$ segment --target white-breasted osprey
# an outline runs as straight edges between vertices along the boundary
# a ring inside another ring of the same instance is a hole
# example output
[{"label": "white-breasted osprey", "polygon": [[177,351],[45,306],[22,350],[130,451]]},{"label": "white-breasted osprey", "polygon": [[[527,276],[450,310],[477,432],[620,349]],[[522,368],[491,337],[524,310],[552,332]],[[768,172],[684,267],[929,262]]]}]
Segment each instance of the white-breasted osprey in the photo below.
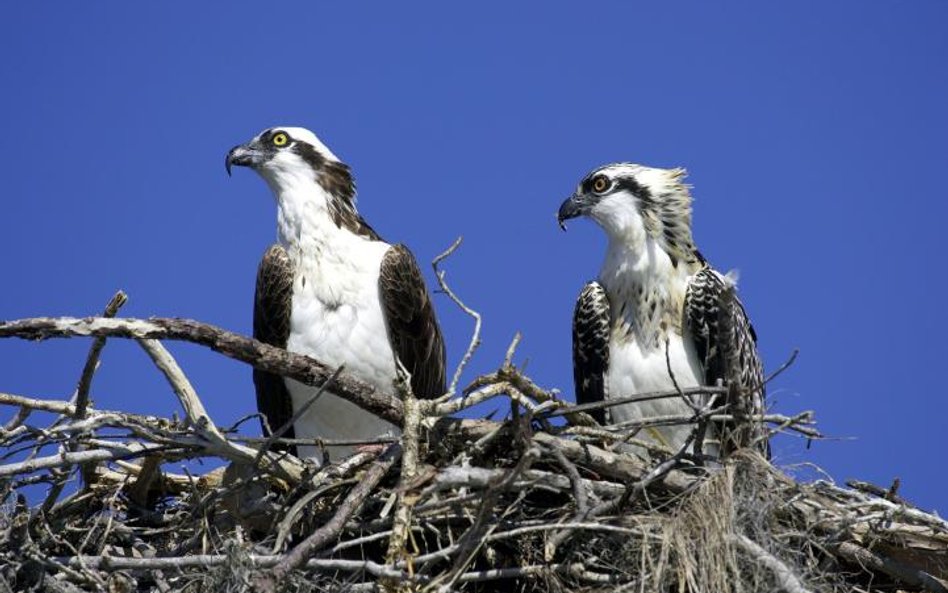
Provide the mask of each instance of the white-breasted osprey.
[{"label": "white-breasted osprey", "polygon": [[[608,236],[607,253],[597,281],[586,284],[576,304],[573,322],[574,382],[579,404],[658,391],[715,384],[720,380],[729,388],[727,411],[739,418],[762,413],[764,402],[763,370],[756,346],[756,335],[735,292],[735,282],[712,269],[694,245],[691,227],[691,198],[683,169],[668,170],[618,162],[598,168],[581,180],[574,194],[562,203],[557,218],[565,230],[564,220],[586,215],[602,227]],[[704,453],[726,454],[738,447],[754,446],[767,451],[767,442],[759,422],[740,421],[727,424],[711,424],[704,436]],[[601,423],[617,424],[664,416],[693,414],[692,406],[679,397],[647,400],[617,406],[594,415]],[[639,433],[676,450],[684,445],[694,428],[690,423],[652,428]]]},{"label": "white-breasted osprey", "polygon": [[[267,183],[277,202],[277,242],[265,252],[258,268],[254,306],[254,337],[263,342],[310,356],[330,366],[345,365],[345,371],[391,394],[396,376],[396,357],[410,374],[412,390],[417,397],[433,398],[445,392],[445,347],[430,297],[417,263],[406,246],[388,244],[365,222],[355,207],[355,185],[349,167],[338,159],[310,130],[294,127],[280,127],[264,130],[248,143],[234,147],[225,157],[228,174],[232,165],[252,167]],[[394,426],[327,390],[284,436],[290,438],[369,439],[398,431]],[[284,425],[315,393],[317,389],[290,379],[254,370],[258,408],[274,431]],[[317,447],[299,446],[299,456],[319,458]],[[329,447],[334,459],[352,452],[351,447]]]}]

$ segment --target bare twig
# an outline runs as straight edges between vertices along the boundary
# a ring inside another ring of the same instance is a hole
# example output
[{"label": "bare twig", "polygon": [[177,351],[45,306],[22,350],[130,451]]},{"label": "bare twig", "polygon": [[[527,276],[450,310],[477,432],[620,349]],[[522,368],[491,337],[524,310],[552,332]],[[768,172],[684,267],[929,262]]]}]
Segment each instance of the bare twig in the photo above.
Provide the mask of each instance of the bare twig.
[{"label": "bare twig", "polygon": [[0,393],[0,404],[5,405],[18,406],[22,409],[50,412],[62,415],[73,415],[75,412],[75,404],[60,400],[54,400],[34,398],[12,394],[4,393]]},{"label": "bare twig", "polygon": [[[587,522],[569,522],[558,524],[545,524],[524,526],[490,534],[484,537],[484,543],[489,543],[517,538],[523,535],[532,533],[563,530],[562,533],[572,533],[576,531],[586,531],[614,533],[624,535],[633,535],[639,537],[654,537],[643,533],[641,530],[599,523]],[[431,553],[419,556],[414,560],[416,564],[421,565],[437,560],[445,560],[455,555],[461,548],[461,544],[454,544]]]},{"label": "bare twig", "polygon": [[129,443],[121,449],[91,449],[73,452],[63,452],[58,454],[0,466],[0,477],[29,473],[45,469],[64,467],[84,463],[136,458],[168,450],[168,446],[158,445],[148,445],[137,443]]},{"label": "bare twig", "polygon": [[547,418],[565,415],[571,413],[592,411],[631,403],[637,403],[661,399],[676,398],[683,396],[726,394],[728,388],[711,386],[701,386],[697,387],[683,388],[679,391],[675,390],[670,391],[650,392],[602,401],[585,404],[568,406],[542,415]]},{"label": "bare twig", "polygon": [[[410,537],[412,509],[417,498],[417,493],[413,483],[418,473],[420,438],[420,430],[422,418],[422,409],[411,388],[411,378],[408,372],[398,361],[399,370],[396,388],[401,395],[405,420],[402,429],[402,462],[392,532],[389,539],[386,557],[386,564],[393,565],[407,554],[404,546]],[[395,589],[397,584],[393,583],[385,583],[388,588]]]},{"label": "bare twig", "polygon": [[[764,384],[768,384],[787,369],[794,364],[799,354],[799,349],[794,349],[788,359],[764,379]],[[756,386],[755,390],[760,388],[762,386]]]},{"label": "bare twig", "polygon": [[438,268],[440,263],[455,252],[462,242],[463,238],[459,236],[449,248],[437,256],[432,262],[432,267],[442,291],[465,313],[474,319],[474,328],[469,345],[456,368],[447,392],[452,395],[456,393],[456,390],[464,369],[472,358],[481,342],[480,337],[482,319],[480,314],[463,303],[448,285],[445,279],[446,272]]},{"label": "bare twig", "polygon": [[376,455],[370,452],[360,452],[341,462],[323,467],[312,482],[319,485],[316,489],[309,492],[296,501],[285,514],[277,527],[277,534],[272,550],[275,554],[283,549],[284,544],[289,536],[292,528],[303,511],[318,498],[335,489],[350,485],[350,481],[345,479],[356,471],[366,463],[376,459]]},{"label": "bare twig", "polygon": [[923,590],[935,593],[948,593],[948,587],[928,573],[915,567],[906,565],[893,559],[869,550],[851,542],[845,542],[838,545],[836,549],[841,556],[865,569],[884,573],[910,586],[919,587]]},{"label": "bare twig", "polygon": [[[337,537],[346,521],[360,509],[366,498],[396,461],[401,454],[401,446],[392,444],[370,468],[362,480],[350,493],[329,522],[314,532],[279,561],[270,572],[259,575],[254,584],[256,591],[265,592],[275,591],[278,584],[294,569],[304,564],[311,555]],[[391,570],[392,578],[401,578],[402,574]]]},{"label": "bare twig", "polygon": [[[501,469],[489,469],[477,467],[466,467],[450,466],[441,470],[434,478],[426,491],[426,495],[438,491],[452,490],[460,488],[483,489],[499,482],[506,476],[507,470]],[[565,492],[577,490],[576,486],[568,476],[541,470],[531,469],[523,472],[522,477],[514,483],[514,488],[526,488],[532,486],[539,486],[548,490]],[[612,497],[620,495],[624,490],[624,486],[611,481],[586,479],[580,478],[581,490],[585,493],[587,489],[600,497]],[[550,448],[551,452],[556,449]]]},{"label": "bare twig", "polygon": [[[192,556],[174,557],[131,558],[103,556],[55,557],[50,560],[68,567],[85,567],[110,572],[125,570],[135,571],[156,570],[178,570],[190,568],[203,569],[226,564],[232,560],[227,555],[190,555]],[[312,570],[325,571],[364,572],[378,577],[399,578],[406,578],[405,573],[384,566],[375,562],[331,559],[312,559],[305,562],[304,566]],[[248,561],[256,568],[274,567],[286,558],[281,555],[248,555]]]},{"label": "bare twig", "polygon": [[531,447],[522,456],[515,467],[511,469],[501,481],[487,491],[483,497],[480,507],[472,525],[460,540],[456,559],[449,571],[435,580],[433,584],[437,584],[439,593],[445,593],[451,589],[464,570],[470,564],[473,554],[484,544],[482,536],[492,531],[495,526],[490,526],[487,521],[488,515],[493,512],[493,507],[499,497],[511,487],[519,476],[530,467],[540,454],[539,448]]},{"label": "bare twig", "polygon": [[[548,449],[569,478],[571,484],[576,510],[573,517],[573,522],[580,523],[585,519],[589,512],[589,507],[585,487],[576,466],[567,458],[560,449],[554,447]],[[570,530],[556,533],[547,541],[544,551],[546,561],[552,561],[555,555],[557,547],[571,534]]]},{"label": "bare twig", "polygon": [[[91,346],[76,389],[75,409],[74,418],[84,419],[89,400],[89,393],[93,376],[97,368],[100,355],[107,340],[103,335],[94,339]],[[127,295],[120,289],[108,302],[103,313],[104,318],[113,318],[121,307],[127,302]]]},{"label": "bare twig", "polygon": [[159,341],[151,339],[141,339],[139,343],[167,379],[185,412],[187,418],[193,427],[203,431],[215,440],[224,440],[224,436],[212,422],[202,403],[192,385],[169,352],[163,347]]},{"label": "bare twig", "polygon": [[[231,442],[219,431],[210,418],[197,394],[175,360],[159,341],[151,339],[140,339],[139,342],[168,380],[179,400],[189,422],[199,435],[208,442],[212,450],[229,458],[246,463],[255,463],[260,455],[256,450]],[[303,470],[298,460],[288,456],[265,453],[270,466],[278,468],[284,476],[298,482],[301,478]]]},{"label": "bare twig", "polygon": [[332,374],[303,405],[296,409],[290,419],[266,437],[266,439],[260,447],[253,464],[256,467],[264,454],[269,451],[275,442],[284,434],[292,428],[295,424],[311,407],[324,393],[325,391],[339,375],[344,370],[344,365],[340,365]]},{"label": "bare twig", "polygon": [[761,547],[756,542],[741,534],[731,535],[730,540],[739,546],[757,562],[769,569],[773,574],[781,590],[790,593],[811,593],[809,589],[805,588],[798,577],[791,568]]}]

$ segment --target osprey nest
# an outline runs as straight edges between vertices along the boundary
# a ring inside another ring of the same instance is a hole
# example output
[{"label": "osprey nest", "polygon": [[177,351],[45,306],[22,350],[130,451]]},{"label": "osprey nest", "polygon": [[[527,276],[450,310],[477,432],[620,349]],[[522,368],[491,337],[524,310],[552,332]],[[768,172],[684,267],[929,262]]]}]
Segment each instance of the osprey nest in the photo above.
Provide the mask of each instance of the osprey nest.
[{"label": "osprey nest", "polygon": [[[513,365],[516,338],[497,372],[478,378],[455,396],[461,365],[447,397],[419,401],[404,386],[395,394],[380,393],[337,369],[205,324],[181,319],[114,318],[125,296],[118,294],[101,318],[33,318],[0,324],[0,337],[35,339],[82,336],[94,338],[73,399],[51,400],[0,393],[10,419],[0,430],[0,502],[0,593],[104,591],[270,592],[281,591],[628,591],[667,592],[946,591],[948,580],[948,522],[901,499],[896,489],[855,482],[844,488],[824,479],[801,484],[754,452],[738,451],[719,463],[706,460],[691,445],[676,452],[651,445],[647,455],[619,452],[616,441],[634,439],[634,432],[597,425],[585,412],[602,404],[572,407],[533,382]],[[333,392],[404,428],[400,438],[379,438],[354,456],[318,467],[277,450],[287,443],[277,426],[270,438],[248,439],[215,424],[185,375],[159,340],[187,340],[261,369],[314,385],[332,384]],[[106,338],[136,339],[168,380],[181,405],[183,417],[163,418],[95,408],[89,401],[90,384]],[[747,420],[809,439],[820,438],[809,412],[793,416],[767,415]],[[491,398],[505,398],[511,410],[504,421],[456,418],[458,412]],[[732,420],[725,409],[696,406],[693,416],[650,421],[694,425],[696,435],[707,422]],[[199,476],[181,469],[185,460],[221,460],[224,466]],[[675,391],[653,397],[689,397]],[[721,393],[721,387],[707,387],[703,394]],[[478,342],[476,330],[465,363]]]}]

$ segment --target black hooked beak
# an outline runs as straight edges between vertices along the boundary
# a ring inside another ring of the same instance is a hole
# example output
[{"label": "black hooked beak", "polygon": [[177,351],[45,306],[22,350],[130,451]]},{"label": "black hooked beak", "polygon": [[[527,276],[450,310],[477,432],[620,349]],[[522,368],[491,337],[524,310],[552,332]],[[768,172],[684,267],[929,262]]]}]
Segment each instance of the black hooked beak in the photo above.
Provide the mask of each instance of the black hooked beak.
[{"label": "black hooked beak", "polygon": [[253,166],[258,162],[259,152],[254,146],[245,144],[236,146],[229,151],[225,158],[225,167],[229,176],[231,175],[231,169],[232,165],[243,166]]},{"label": "black hooked beak", "polygon": [[557,216],[557,221],[561,229],[565,232],[566,228],[565,220],[575,218],[584,215],[588,212],[589,205],[583,195],[574,194],[564,201],[559,208]]}]

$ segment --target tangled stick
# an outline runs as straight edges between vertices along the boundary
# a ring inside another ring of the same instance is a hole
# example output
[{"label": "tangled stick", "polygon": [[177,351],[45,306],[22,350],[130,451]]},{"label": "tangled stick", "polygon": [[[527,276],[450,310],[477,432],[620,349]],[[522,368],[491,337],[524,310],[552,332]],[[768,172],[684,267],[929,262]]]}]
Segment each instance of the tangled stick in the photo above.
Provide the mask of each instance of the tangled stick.
[{"label": "tangled stick", "polygon": [[[480,316],[475,313],[475,334],[446,395],[431,401],[415,399],[403,382],[397,393],[383,393],[337,369],[201,322],[179,319],[39,318],[0,323],[0,337],[35,339],[82,336],[138,340],[168,382],[184,413],[180,420],[96,408],[90,401],[87,363],[76,402],[0,393],[0,404],[14,411],[0,431],[0,497],[18,502],[0,513],[0,591],[33,589],[39,591],[160,590],[278,591],[282,590],[427,591],[494,590],[503,586],[526,591],[563,590],[664,590],[686,583],[689,590],[881,591],[896,586],[943,592],[948,571],[948,523],[901,500],[893,490],[862,484],[849,490],[823,480],[809,484],[793,481],[756,454],[739,452],[717,467],[700,467],[684,448],[676,452],[653,447],[648,460],[614,447],[643,427],[731,419],[726,409],[703,409],[688,417],[653,418],[626,425],[597,426],[585,412],[631,399],[573,407],[523,374],[513,362],[519,337],[514,339],[498,370],[473,380],[463,394],[455,393],[463,369],[479,343]],[[247,440],[217,426],[179,365],[158,340],[193,342],[261,369],[319,386],[332,379],[333,392],[405,429],[384,454],[373,462],[367,453],[319,469],[290,455],[270,452],[279,436]],[[810,413],[768,414],[749,419],[804,438],[821,438]],[[513,414],[503,421],[452,418],[454,414],[497,396],[509,400]],[[197,476],[167,471],[170,465],[193,459],[215,459],[231,465]],[[42,503],[32,509],[22,493],[39,483],[52,486]],[[683,396],[675,392],[630,396],[639,400]],[[717,393],[714,386],[684,390],[687,395]],[[444,281],[443,272],[435,268],[443,289],[465,308]],[[80,488],[68,489],[80,467],[83,478]]]}]

